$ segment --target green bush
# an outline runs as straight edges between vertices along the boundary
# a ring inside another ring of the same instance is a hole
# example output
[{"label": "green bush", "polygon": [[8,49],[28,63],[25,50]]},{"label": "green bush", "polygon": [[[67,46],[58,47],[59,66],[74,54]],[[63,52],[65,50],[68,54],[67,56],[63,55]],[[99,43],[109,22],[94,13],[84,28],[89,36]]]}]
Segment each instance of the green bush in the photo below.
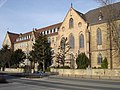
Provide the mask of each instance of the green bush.
[{"label": "green bush", "polygon": [[48,68],[44,71],[49,72],[50,72],[50,67],[47,67]]},{"label": "green bush", "polygon": [[103,69],[108,69],[108,62],[106,56],[102,62],[101,67]]},{"label": "green bush", "polygon": [[70,67],[68,66],[63,66],[59,67],[54,67],[57,69],[70,69]]},{"label": "green bush", "polygon": [[80,53],[82,54],[79,54],[76,60],[77,68],[78,69],[86,69],[87,68],[89,64],[89,60],[87,56],[86,57],[85,53]]}]

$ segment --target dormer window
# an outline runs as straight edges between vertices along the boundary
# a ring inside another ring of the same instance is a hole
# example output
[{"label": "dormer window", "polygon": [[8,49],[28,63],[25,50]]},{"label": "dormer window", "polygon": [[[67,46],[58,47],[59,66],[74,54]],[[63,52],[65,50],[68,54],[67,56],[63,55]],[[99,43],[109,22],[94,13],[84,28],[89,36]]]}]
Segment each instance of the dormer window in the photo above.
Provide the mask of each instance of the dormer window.
[{"label": "dormer window", "polygon": [[103,18],[102,12],[100,11],[98,18],[98,19],[100,22]]},{"label": "dormer window", "polygon": [[55,28],[54,27],[54,32],[56,32]]},{"label": "dormer window", "polygon": [[102,16],[97,17],[100,19],[98,20],[102,20]]}]

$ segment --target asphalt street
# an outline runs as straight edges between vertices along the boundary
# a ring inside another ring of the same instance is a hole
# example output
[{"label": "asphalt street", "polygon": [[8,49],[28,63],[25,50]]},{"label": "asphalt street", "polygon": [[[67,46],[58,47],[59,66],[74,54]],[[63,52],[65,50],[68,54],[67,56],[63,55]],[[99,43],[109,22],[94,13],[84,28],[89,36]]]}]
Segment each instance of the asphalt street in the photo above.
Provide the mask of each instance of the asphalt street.
[{"label": "asphalt street", "polygon": [[10,83],[4,84],[0,84],[0,90],[120,90],[120,81],[104,80],[94,80],[90,79],[92,80],[78,78],[68,77],[53,76],[47,77],[36,79],[20,78],[11,77],[6,75],[7,81]]}]

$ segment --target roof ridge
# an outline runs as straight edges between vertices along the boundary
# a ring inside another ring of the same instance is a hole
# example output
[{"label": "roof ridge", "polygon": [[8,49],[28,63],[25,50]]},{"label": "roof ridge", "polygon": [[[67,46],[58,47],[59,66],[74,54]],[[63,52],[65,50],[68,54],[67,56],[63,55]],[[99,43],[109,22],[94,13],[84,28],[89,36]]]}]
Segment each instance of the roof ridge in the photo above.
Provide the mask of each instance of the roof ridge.
[{"label": "roof ridge", "polygon": [[50,25],[37,29],[37,31],[39,31],[43,29],[45,29],[49,27],[56,26],[63,23],[64,22],[59,22],[61,23],[58,23]]},{"label": "roof ridge", "polygon": [[8,35],[9,34],[19,35],[19,34],[7,31]]},{"label": "roof ridge", "polygon": [[89,11],[85,13],[85,15],[90,12],[101,9],[111,5],[115,5],[120,3],[120,2],[115,2],[117,3],[113,3],[105,6],[101,6],[97,8],[89,10]]}]

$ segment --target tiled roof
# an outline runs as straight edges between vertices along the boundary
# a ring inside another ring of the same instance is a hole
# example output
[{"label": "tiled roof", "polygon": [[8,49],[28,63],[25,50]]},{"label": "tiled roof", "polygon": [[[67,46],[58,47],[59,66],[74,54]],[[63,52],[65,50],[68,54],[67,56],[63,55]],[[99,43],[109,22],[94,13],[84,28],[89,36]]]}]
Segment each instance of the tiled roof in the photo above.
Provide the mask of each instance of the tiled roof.
[{"label": "tiled roof", "polygon": [[84,19],[86,22],[85,15],[84,14],[74,9],[78,15]]},{"label": "tiled roof", "polygon": [[37,29],[37,32],[41,32],[47,30],[54,29],[52,28],[60,27],[62,23],[63,22],[59,23],[45,27],[43,28]]},{"label": "tiled roof", "polygon": [[15,39],[20,35],[18,34],[9,32],[8,30],[7,32],[11,41],[11,43],[13,43],[17,40]]},{"label": "tiled roof", "polygon": [[[49,26],[43,28],[37,29],[34,30],[26,33],[20,34],[19,33],[17,38],[15,38],[14,43],[19,43],[29,41],[30,39],[23,40],[17,41],[15,40],[18,38],[23,37],[28,35],[32,35],[32,31],[35,37],[36,38],[39,36],[40,32],[47,30],[50,30],[51,29],[60,27],[62,23],[57,23],[59,24],[56,24]],[[48,36],[58,35],[57,34],[59,33],[56,32],[48,34]]]},{"label": "tiled roof", "polygon": [[[108,14],[106,13],[109,11],[105,11],[109,9],[106,9],[112,6],[112,10],[114,10],[114,13],[112,14],[117,15],[114,17],[118,17],[115,19],[120,19],[120,2],[117,2],[119,3],[115,3],[107,6],[102,7],[92,10],[88,11],[85,15],[85,16],[87,23],[91,24],[89,25],[99,24],[97,23],[102,23],[106,22],[107,18],[108,18]],[[102,20],[99,20],[99,16],[102,15]]]},{"label": "tiled roof", "polygon": [[19,37],[22,37],[27,35],[31,35],[32,33],[32,31],[25,33],[21,34],[23,33],[19,34]]}]

